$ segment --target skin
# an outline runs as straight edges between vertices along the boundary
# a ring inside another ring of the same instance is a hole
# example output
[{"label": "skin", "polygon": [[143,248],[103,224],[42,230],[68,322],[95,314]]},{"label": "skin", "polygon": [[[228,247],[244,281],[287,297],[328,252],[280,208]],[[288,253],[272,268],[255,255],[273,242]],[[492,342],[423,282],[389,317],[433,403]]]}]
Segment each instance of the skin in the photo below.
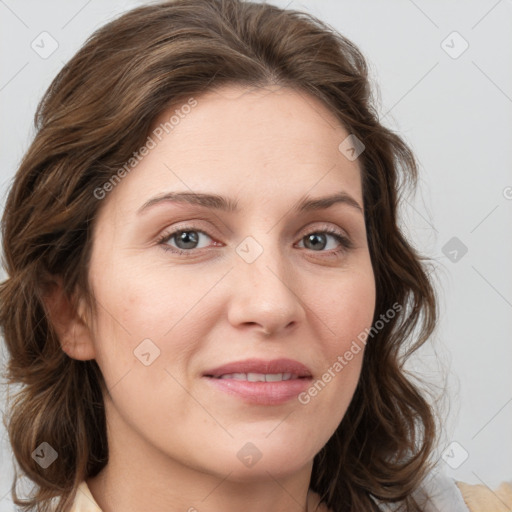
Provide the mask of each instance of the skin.
[{"label": "skin", "polygon": [[[95,317],[89,319],[80,305],[75,316],[57,290],[53,296],[53,314],[64,350],[74,359],[97,359],[109,390],[105,397],[108,427],[109,463],[97,477],[86,480],[93,496],[104,512],[150,510],[154,512],[187,511],[295,511],[312,510],[318,496],[308,491],[314,457],[339,425],[352,398],[361,370],[363,349],[305,406],[295,398],[280,405],[254,405],[215,389],[201,376],[205,370],[250,357],[266,359],[291,358],[308,365],[316,381],[348,350],[358,334],[371,326],[375,305],[375,285],[362,211],[343,203],[303,214],[291,210],[305,196],[320,198],[343,190],[363,208],[360,163],[346,159],[337,147],[349,134],[320,101],[302,92],[280,87],[252,88],[225,86],[196,98],[199,104],[104,198],[94,227],[89,282],[98,305]],[[194,205],[163,202],[136,213],[151,198],[170,191],[214,193],[238,200],[239,214]],[[159,237],[187,227],[200,237],[195,249],[185,249],[176,238],[158,242]],[[264,252],[250,265],[235,250],[247,236],[254,238]],[[253,443],[263,456],[253,467],[244,466],[236,455],[247,442]],[[144,339],[153,340],[148,350],[154,355],[156,346],[161,353],[146,367],[133,353]],[[353,247],[347,250],[324,229],[332,227],[351,240]],[[315,248],[303,239],[311,233],[326,234]],[[163,113],[154,125],[169,119],[176,107]],[[163,248],[193,251],[190,258]]]}]

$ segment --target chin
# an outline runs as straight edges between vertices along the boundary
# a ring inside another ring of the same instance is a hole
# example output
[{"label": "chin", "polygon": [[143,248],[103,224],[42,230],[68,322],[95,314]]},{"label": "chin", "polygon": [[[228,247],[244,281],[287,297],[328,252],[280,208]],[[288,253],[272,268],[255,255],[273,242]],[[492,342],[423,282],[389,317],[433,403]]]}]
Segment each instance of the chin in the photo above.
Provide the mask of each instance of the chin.
[{"label": "chin", "polygon": [[246,467],[239,463],[228,463],[219,473],[224,477],[229,474],[228,479],[233,482],[243,483],[256,482],[268,482],[269,478],[276,479],[282,479],[295,474],[309,466],[312,466],[312,461],[307,461],[303,459],[291,461],[285,457],[282,458],[274,456],[271,460],[265,460],[261,459],[251,467]]},{"label": "chin", "polygon": [[277,437],[273,441],[269,440],[272,434],[269,438],[244,442],[243,443],[235,442],[236,446],[234,450],[229,450],[234,456],[226,458],[220,454],[218,460],[224,460],[220,473],[224,475],[230,474],[229,479],[233,481],[242,482],[259,480],[268,481],[270,475],[275,478],[282,478],[294,474],[311,464],[317,451],[313,446],[309,447],[304,444],[289,438],[287,443]]}]

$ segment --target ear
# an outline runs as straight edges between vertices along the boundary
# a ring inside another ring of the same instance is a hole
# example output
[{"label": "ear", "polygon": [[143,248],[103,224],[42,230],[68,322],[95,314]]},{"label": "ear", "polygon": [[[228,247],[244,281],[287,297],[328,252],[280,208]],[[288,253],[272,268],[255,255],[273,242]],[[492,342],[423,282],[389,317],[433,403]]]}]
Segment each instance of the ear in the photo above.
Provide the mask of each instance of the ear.
[{"label": "ear", "polygon": [[87,360],[94,359],[96,354],[90,329],[85,313],[85,303],[83,299],[78,300],[78,308],[76,309],[64,289],[63,283],[61,278],[57,276],[52,278],[52,282],[48,286],[43,299],[47,315],[51,324],[55,330],[59,339],[62,349],[67,355],[74,359],[81,360]]}]

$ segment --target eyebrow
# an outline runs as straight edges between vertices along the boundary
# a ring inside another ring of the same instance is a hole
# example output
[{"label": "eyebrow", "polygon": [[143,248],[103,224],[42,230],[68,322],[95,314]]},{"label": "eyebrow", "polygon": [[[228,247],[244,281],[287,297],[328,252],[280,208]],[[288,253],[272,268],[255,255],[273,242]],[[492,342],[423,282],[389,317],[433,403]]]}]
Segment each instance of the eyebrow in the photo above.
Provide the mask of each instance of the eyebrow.
[{"label": "eyebrow", "polygon": [[[180,203],[191,204],[232,213],[239,212],[238,201],[222,196],[214,194],[187,192],[170,192],[155,197],[147,201],[137,210],[137,214],[141,214],[151,207],[158,204],[165,203]],[[298,202],[293,210],[298,213],[318,210],[327,209],[336,204],[344,204],[353,208],[364,214],[363,209],[353,197],[344,192],[343,192],[319,198],[310,198],[308,195]]]}]

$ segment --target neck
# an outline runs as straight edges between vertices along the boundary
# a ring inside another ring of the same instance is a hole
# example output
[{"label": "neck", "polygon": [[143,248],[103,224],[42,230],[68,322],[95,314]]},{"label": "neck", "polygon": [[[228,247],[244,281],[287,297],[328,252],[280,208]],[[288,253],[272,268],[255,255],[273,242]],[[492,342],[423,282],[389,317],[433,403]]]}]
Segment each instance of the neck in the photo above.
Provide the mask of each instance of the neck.
[{"label": "neck", "polygon": [[276,479],[270,477],[265,480],[254,482],[233,482],[226,478],[222,479],[211,475],[195,475],[193,486],[188,478],[185,483],[182,477],[177,484],[175,479],[165,479],[153,472],[142,475],[136,471],[121,474],[117,473],[110,464],[98,475],[86,481],[95,500],[103,512],[133,512],[146,509],[155,512],[233,512],[243,510],[247,512],[260,512],[264,510],[270,512],[328,512],[326,507],[320,504],[320,497],[303,485],[299,485],[291,479],[284,478]]}]

